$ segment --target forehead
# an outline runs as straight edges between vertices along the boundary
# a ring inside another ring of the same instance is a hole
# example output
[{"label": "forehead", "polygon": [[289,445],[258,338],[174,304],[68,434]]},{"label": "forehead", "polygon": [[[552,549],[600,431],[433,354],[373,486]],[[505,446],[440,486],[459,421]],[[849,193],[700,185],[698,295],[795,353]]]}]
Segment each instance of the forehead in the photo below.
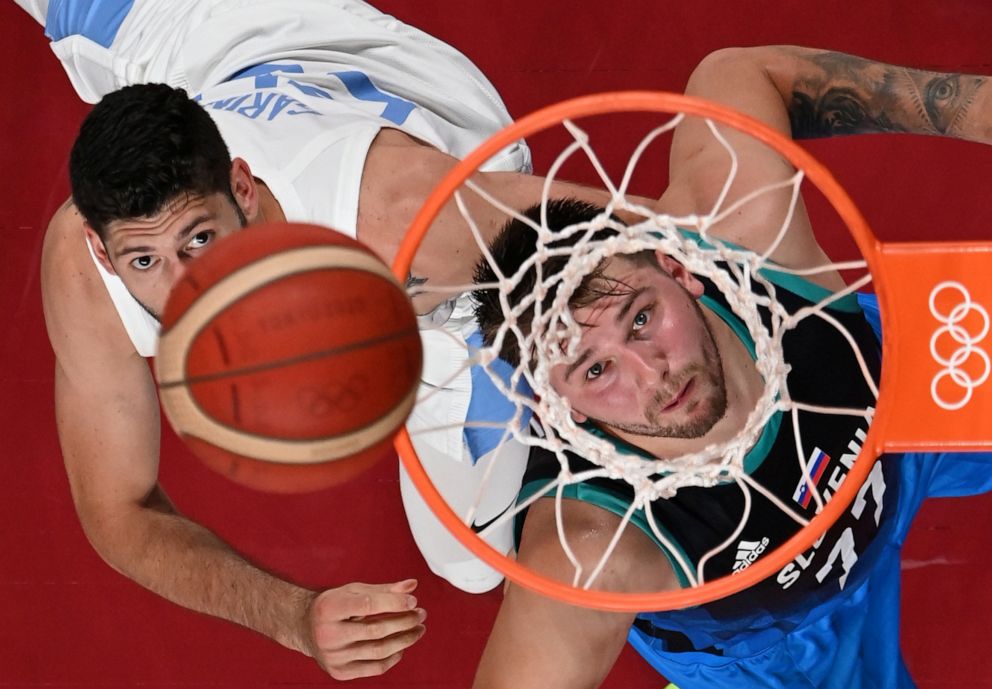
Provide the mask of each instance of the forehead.
[{"label": "forehead", "polygon": [[609,280],[616,280],[626,282],[634,280],[644,280],[659,272],[657,264],[651,264],[642,259],[637,259],[624,255],[620,255],[609,258],[602,270],[603,278]]},{"label": "forehead", "polygon": [[589,313],[600,312],[614,308],[623,308],[634,297],[647,291],[662,289],[666,283],[674,282],[660,267],[644,262],[637,262],[624,258],[613,258],[603,269],[601,275],[589,283],[589,298],[572,308],[573,313]]},{"label": "forehead", "polygon": [[147,216],[115,220],[109,223],[106,228],[107,239],[111,242],[122,241],[135,237],[174,233],[183,230],[190,222],[196,222],[200,219],[212,219],[221,211],[221,194],[215,194],[209,196],[182,194],[164,204],[160,210]]}]

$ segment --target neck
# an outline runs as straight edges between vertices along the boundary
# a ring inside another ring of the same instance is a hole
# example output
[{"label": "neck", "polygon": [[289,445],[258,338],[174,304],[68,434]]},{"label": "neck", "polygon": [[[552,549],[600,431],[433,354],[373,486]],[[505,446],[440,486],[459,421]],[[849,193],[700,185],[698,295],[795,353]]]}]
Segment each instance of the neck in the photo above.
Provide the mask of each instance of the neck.
[{"label": "neck", "polygon": [[286,218],[281,206],[268,187],[265,183],[259,180],[257,185],[259,201],[258,208],[258,212],[255,223],[264,223],[285,222]]}]

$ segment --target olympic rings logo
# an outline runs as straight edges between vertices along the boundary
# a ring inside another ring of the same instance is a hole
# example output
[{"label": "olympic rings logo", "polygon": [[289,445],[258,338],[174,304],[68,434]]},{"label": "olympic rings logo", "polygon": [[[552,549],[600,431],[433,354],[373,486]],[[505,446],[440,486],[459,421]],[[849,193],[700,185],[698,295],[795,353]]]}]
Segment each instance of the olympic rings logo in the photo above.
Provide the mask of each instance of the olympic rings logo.
[{"label": "olympic rings logo", "polygon": [[[946,281],[937,285],[931,293],[929,300],[930,310],[935,319],[945,324],[935,331],[930,341],[930,350],[934,359],[945,368],[935,375],[931,384],[931,395],[936,404],[946,410],[954,411],[963,407],[972,399],[974,389],[986,382],[992,370],[992,363],[987,352],[976,345],[986,337],[990,328],[990,320],[988,312],[984,307],[972,301],[970,293],[961,283],[954,281]],[[960,294],[961,300],[948,314],[940,313],[935,304],[937,296],[945,290],[955,290]],[[946,376],[965,391],[959,400],[949,402],[938,394],[938,385]],[[947,358],[943,357],[937,351],[938,340],[946,333],[960,346]],[[983,326],[978,334],[972,335],[961,324],[973,310],[982,318]],[[982,373],[976,380],[961,368],[973,355],[979,357],[984,368]]]}]

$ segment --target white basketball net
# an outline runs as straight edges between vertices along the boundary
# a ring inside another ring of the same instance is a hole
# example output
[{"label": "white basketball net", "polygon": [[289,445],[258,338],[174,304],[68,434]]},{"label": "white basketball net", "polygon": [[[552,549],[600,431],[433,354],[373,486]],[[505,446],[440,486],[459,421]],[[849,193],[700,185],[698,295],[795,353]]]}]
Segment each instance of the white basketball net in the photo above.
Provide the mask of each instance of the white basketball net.
[{"label": "white basketball net", "polygon": [[[738,172],[739,158],[714,121],[705,120],[711,133],[727,152],[727,176],[714,205],[687,216],[662,215],[628,197],[628,186],[647,146],[676,127],[686,115],[676,115],[646,134],[633,152],[618,185],[608,176],[586,132],[570,120],[561,123],[572,137],[547,174],[543,203],[554,197],[554,180],[571,155],[585,155],[611,199],[603,213],[591,222],[555,229],[530,221],[505,203],[468,181],[454,198],[481,252],[501,277],[496,285],[440,285],[428,283],[411,291],[411,295],[459,296],[481,287],[500,289],[505,320],[491,347],[467,348],[465,366],[482,365],[498,389],[514,404],[513,420],[468,422],[474,426],[503,429],[501,446],[513,439],[528,446],[540,446],[557,454],[561,469],[556,481],[489,527],[494,530],[552,489],[560,502],[565,486],[598,477],[618,478],[633,487],[635,498],[595,571],[583,572],[558,524],[563,547],[576,567],[573,586],[591,587],[634,513],[652,501],[673,497],[680,488],[736,482],[745,495],[745,511],[738,530],[694,565],[678,562],[691,585],[703,584],[702,572],[708,558],[732,545],[747,519],[753,490],[764,495],[801,526],[808,521],[753,480],[744,470],[744,459],[774,413],[792,414],[796,430],[799,411],[869,417],[865,409],[816,407],[792,398],[785,382],[789,367],[782,354],[782,336],[805,318],[822,318],[842,332],[856,353],[867,385],[877,398],[876,385],[850,334],[825,309],[828,305],[866,286],[872,280],[863,261],[827,264],[803,271],[788,270],[768,260],[791,225],[804,177],[802,172],[734,199],[729,194]],[[691,454],[652,461],[621,451],[610,441],[592,434],[572,420],[570,404],[550,385],[551,368],[575,359],[581,331],[567,305],[583,277],[608,257],[661,249],[696,275],[705,276],[720,289],[736,316],[746,325],[756,347],[756,365],[766,387],[739,434],[731,441],[706,447]],[[467,206],[465,194],[475,194],[506,214],[527,223],[537,235],[537,251],[513,276],[500,273]],[[779,222],[778,239],[761,254],[733,246],[713,235],[713,226],[769,193],[791,193],[789,212]],[[791,315],[775,300],[776,286],[761,273],[762,269],[807,276],[820,272],[843,270],[863,272],[845,289]],[[492,368],[506,336],[521,343],[521,363],[507,380]],[[538,288],[515,305],[507,297],[523,273],[533,266],[538,266]],[[553,254],[569,256],[566,269],[552,275],[542,275],[540,265]],[[655,537],[680,561],[679,549],[673,546],[653,519],[651,509],[644,512]],[[568,450],[596,465],[594,470],[573,474],[565,454]],[[796,431],[796,459],[806,477],[809,451]],[[635,214],[644,220],[626,226],[611,218],[617,212]],[[618,233],[605,240],[592,241],[593,232],[610,227]],[[580,239],[566,248],[553,248],[555,241],[578,233]],[[500,471],[498,448],[485,471],[489,477]],[[550,310],[542,308],[542,300],[554,287],[558,289]],[[809,489],[820,511],[825,499],[810,481]],[[529,332],[518,324],[524,311],[532,311]],[[763,324],[759,306],[770,312],[770,328]],[[536,395],[517,393],[524,380]],[[474,519],[474,507],[463,514],[466,524]],[[754,284],[762,286],[767,298],[755,294]],[[698,234],[703,242],[688,238],[685,230]],[[436,429],[419,429],[412,434],[429,433]],[[463,295],[455,309],[465,307]]]}]

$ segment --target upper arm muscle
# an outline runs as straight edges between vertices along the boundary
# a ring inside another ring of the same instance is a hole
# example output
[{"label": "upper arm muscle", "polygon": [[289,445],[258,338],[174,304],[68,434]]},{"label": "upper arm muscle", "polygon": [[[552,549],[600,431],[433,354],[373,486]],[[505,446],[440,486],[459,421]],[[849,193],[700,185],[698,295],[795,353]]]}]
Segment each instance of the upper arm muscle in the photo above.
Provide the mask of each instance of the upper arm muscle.
[{"label": "upper arm muscle", "polygon": [[[712,54],[699,65],[688,82],[685,93],[721,103],[760,121],[786,136],[791,135],[788,109],[782,87],[769,73],[785,73],[796,59],[788,49],[771,47],[758,49],[729,49]],[[700,118],[688,118],[677,128],[673,141],[670,162],[671,186],[661,201],[665,211],[677,214],[706,214],[712,210],[728,179],[731,168],[731,154]],[[713,234],[761,253],[773,243],[788,218],[793,201],[792,187],[765,192],[713,227]],[[716,125],[736,157],[738,167],[724,207],[757,189],[789,180],[796,170],[778,153],[752,136],[725,125]],[[801,197],[796,203],[784,240],[772,255],[773,260],[791,267],[807,267],[823,263],[827,259],[815,241]]]},{"label": "upper arm muscle", "polygon": [[[634,615],[623,613],[613,613],[568,605],[512,585],[505,596],[476,677],[476,687],[596,687],[606,676],[623,646]],[[660,591],[678,587],[678,582],[664,555],[645,534],[628,524],[613,551],[608,565],[593,585],[596,589],[620,591]],[[544,498],[529,508],[517,560],[523,565],[560,581],[572,582],[574,569],[562,547],[557,530],[554,499]],[[587,573],[592,571],[608,547],[620,522],[620,518],[594,505],[567,499],[562,502],[562,518],[570,547]]]},{"label": "upper arm muscle", "polygon": [[118,510],[132,508],[140,504],[155,487],[158,467],[159,417],[155,385],[145,360],[137,354],[126,334],[85,246],[81,219],[69,204],[59,211],[48,230],[42,260],[42,285],[46,324],[56,357],[55,388],[56,417],[65,464],[77,510],[90,537],[99,536],[93,529]]}]

